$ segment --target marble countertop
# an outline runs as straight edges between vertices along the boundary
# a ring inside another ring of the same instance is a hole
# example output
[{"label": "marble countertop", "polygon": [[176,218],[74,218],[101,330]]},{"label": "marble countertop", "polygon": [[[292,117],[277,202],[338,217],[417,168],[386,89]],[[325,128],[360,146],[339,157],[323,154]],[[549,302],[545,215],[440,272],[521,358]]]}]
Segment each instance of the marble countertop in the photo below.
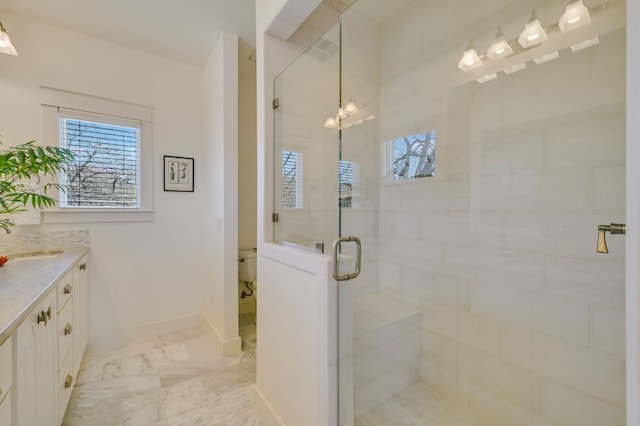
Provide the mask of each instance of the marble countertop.
[{"label": "marble countertop", "polygon": [[[11,256],[8,262],[0,268],[0,344],[7,340],[29,313],[33,307],[43,299],[48,293],[54,289],[57,282],[66,272],[70,271],[73,267],[88,251],[88,247],[77,247],[75,248],[65,248],[61,254],[53,257],[23,257],[18,259],[19,255]],[[47,255],[43,251],[42,255]]]}]

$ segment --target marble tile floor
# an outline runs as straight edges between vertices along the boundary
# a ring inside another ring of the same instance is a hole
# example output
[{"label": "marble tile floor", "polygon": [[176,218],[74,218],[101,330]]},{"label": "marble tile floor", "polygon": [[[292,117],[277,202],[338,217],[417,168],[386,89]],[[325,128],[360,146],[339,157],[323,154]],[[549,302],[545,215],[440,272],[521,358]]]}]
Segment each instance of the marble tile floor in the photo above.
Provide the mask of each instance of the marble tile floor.
[{"label": "marble tile floor", "polygon": [[197,327],[140,340],[110,352],[96,355],[88,354],[85,358],[62,425],[74,426],[125,425],[131,426],[218,425],[261,425],[260,419],[250,403],[249,388],[255,381],[255,342],[251,357],[244,353],[231,357],[223,357],[220,345],[212,332],[204,327]]},{"label": "marble tile floor", "polygon": [[491,426],[491,423],[478,417],[474,413],[451,400],[438,394],[424,383],[419,381],[408,387],[397,395],[371,410],[356,420],[355,426],[419,426]]}]

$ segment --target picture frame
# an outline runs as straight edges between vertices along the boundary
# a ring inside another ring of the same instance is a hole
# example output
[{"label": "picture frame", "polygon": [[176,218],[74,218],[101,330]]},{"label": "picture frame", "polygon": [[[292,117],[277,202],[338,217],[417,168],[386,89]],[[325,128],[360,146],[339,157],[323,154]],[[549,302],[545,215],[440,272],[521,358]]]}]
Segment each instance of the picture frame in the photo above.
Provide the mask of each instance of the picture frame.
[{"label": "picture frame", "polygon": [[174,156],[170,156],[164,155],[164,191],[179,192],[194,192],[194,158]]}]

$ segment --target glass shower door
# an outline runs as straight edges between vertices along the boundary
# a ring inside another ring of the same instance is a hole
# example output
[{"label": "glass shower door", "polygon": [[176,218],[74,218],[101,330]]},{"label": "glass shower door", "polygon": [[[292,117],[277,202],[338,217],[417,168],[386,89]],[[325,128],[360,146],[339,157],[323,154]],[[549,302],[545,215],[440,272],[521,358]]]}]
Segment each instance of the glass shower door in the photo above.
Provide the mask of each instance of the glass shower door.
[{"label": "glass shower door", "polygon": [[273,159],[274,177],[273,193],[274,197],[274,241],[314,250],[318,244],[324,244],[328,253],[338,234],[338,188],[336,184],[339,130],[335,122],[339,98],[339,29],[337,25],[318,40],[274,79],[274,155]]},{"label": "glass shower door", "polygon": [[340,184],[349,194],[341,196],[341,235],[358,235],[363,241],[363,274],[340,286],[340,424],[625,424],[624,235],[607,232],[608,255],[596,251],[599,225],[625,223],[625,129],[626,3],[620,0],[579,2],[524,0],[502,2],[358,0],[342,17],[341,105],[353,100],[357,110],[341,123]]}]

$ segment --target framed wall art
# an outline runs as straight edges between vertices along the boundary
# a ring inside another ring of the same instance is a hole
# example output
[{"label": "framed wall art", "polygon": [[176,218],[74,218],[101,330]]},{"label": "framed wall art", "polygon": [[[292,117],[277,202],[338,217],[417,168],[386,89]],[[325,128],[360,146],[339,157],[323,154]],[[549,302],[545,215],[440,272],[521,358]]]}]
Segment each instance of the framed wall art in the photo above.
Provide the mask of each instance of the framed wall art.
[{"label": "framed wall art", "polygon": [[164,191],[187,192],[194,192],[194,158],[171,156],[164,156]]}]

